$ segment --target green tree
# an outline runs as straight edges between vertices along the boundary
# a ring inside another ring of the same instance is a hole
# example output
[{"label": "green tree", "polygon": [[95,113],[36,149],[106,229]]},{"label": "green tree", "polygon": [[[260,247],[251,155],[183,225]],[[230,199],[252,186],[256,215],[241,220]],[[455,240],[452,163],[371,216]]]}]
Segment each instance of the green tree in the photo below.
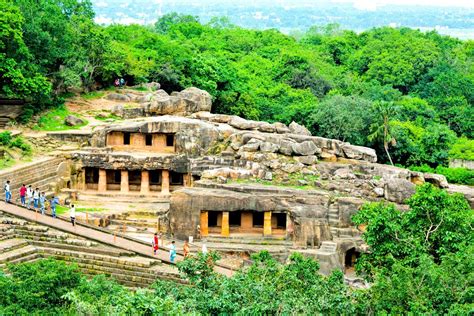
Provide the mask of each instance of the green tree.
[{"label": "green tree", "polygon": [[370,126],[371,131],[368,137],[368,141],[376,141],[378,140],[382,142],[384,150],[389,160],[391,165],[394,165],[391,157],[389,151],[389,145],[395,145],[396,141],[392,134],[390,122],[395,116],[397,112],[397,108],[393,102],[381,101],[377,101],[373,104],[374,106],[375,118],[373,122]]}]

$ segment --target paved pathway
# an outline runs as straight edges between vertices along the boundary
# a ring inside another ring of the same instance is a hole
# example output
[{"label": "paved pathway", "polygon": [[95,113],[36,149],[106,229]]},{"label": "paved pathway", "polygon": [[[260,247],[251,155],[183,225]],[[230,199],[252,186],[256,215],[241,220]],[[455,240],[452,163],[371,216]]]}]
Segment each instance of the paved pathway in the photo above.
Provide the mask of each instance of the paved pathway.
[{"label": "paved pathway", "polygon": [[[157,253],[157,256],[153,255],[151,244],[149,246],[139,242],[123,238],[119,236],[114,236],[113,232],[108,232],[87,227],[78,223],[73,227],[71,223],[65,219],[58,218],[54,219],[48,215],[42,215],[31,210],[1,201],[0,204],[0,210],[11,215],[22,218],[26,220],[44,225],[69,233],[90,239],[119,248],[134,252],[140,255],[153,258],[158,259],[165,263],[171,264],[169,260],[169,254],[167,250],[160,249]],[[231,276],[234,271],[230,269],[220,266],[216,266],[215,271],[227,276]],[[178,254],[175,261],[179,261],[183,260],[183,256]]]}]

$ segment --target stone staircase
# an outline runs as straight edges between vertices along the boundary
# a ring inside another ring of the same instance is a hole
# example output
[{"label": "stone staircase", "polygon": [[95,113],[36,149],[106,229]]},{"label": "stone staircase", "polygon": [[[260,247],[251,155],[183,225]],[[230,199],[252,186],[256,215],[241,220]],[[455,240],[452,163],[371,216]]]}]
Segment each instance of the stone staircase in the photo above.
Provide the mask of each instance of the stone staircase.
[{"label": "stone staircase", "polygon": [[328,241],[323,241],[319,249],[318,248],[318,252],[328,253],[336,253],[337,249],[337,244],[336,242]]},{"label": "stone staircase", "polygon": [[6,214],[0,211],[0,268],[8,272],[8,264],[13,264],[33,261],[51,257],[68,262],[77,264],[81,271],[90,275],[102,274],[112,277],[122,284],[131,287],[142,287],[149,286],[158,279],[162,279],[183,282],[174,266],[166,265],[159,260],[136,255],[132,252],[97,243],[68,233],[61,232],[52,228],[35,224]]},{"label": "stone staircase", "polygon": [[0,172],[0,183],[3,185],[7,180],[11,180],[11,189],[13,193],[13,198],[16,199],[20,197],[18,191],[22,184],[30,185],[31,184],[33,188],[38,188],[42,191],[46,192],[50,190],[50,184],[56,182],[58,179],[57,169],[59,164],[65,160],[63,158],[47,157],[40,160]]}]

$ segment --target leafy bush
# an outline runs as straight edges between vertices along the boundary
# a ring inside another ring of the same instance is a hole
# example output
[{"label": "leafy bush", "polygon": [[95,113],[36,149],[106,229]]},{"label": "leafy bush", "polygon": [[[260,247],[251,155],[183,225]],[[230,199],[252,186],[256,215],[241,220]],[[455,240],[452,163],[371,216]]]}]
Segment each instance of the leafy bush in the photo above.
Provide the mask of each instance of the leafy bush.
[{"label": "leafy bush", "polygon": [[6,146],[10,146],[10,145],[12,141],[12,135],[10,131],[4,131],[0,133],[0,145]]},{"label": "leafy bush", "polygon": [[17,136],[19,137],[15,137],[11,143],[10,147],[15,147],[20,149],[26,154],[30,154],[32,150],[31,145],[25,141],[23,137]]},{"label": "leafy bush", "polygon": [[474,185],[474,170],[470,170],[466,168],[452,168],[440,166],[433,168],[427,165],[423,165],[421,166],[413,166],[409,167],[410,170],[428,173],[434,173],[444,175],[448,181],[448,182],[453,183],[461,184]]},{"label": "leafy bush", "polygon": [[467,137],[461,137],[463,138],[458,138],[457,142],[453,145],[449,153],[450,158],[456,159],[473,160],[474,160],[474,140],[466,138]]}]

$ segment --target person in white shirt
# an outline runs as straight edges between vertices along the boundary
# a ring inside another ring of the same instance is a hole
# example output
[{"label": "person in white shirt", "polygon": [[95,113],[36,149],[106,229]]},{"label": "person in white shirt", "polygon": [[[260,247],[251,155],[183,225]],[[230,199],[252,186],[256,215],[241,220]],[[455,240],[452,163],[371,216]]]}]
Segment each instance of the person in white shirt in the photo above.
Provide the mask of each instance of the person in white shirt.
[{"label": "person in white shirt", "polygon": [[76,218],[75,212],[75,208],[74,204],[72,204],[69,212],[72,225],[73,226],[75,226],[75,216]]},{"label": "person in white shirt", "polygon": [[27,189],[26,193],[27,199],[28,197],[27,209],[30,209],[31,207],[31,205],[33,201],[33,190],[30,184]]},{"label": "person in white shirt", "polygon": [[10,203],[11,199],[12,195],[11,197],[10,184],[10,180],[7,180],[4,186],[5,194],[5,201],[6,203]]},{"label": "person in white shirt", "polygon": [[39,202],[40,194],[39,188],[36,188],[33,193],[34,207],[35,210],[37,210],[39,206]]},{"label": "person in white shirt", "polygon": [[208,251],[207,247],[205,243],[203,243],[202,246],[202,253],[203,255],[207,255]]}]

